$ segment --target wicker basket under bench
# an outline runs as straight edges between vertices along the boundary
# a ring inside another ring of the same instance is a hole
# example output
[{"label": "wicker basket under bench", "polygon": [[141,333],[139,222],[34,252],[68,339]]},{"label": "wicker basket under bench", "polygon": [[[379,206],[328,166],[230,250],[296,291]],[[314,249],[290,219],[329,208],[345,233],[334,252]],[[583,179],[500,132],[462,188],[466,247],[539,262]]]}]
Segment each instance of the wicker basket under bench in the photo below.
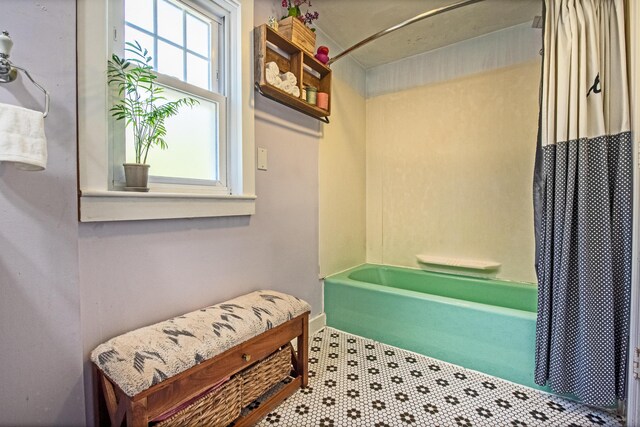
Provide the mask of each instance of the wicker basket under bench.
[{"label": "wicker basket under bench", "polygon": [[[159,427],[174,426],[226,426],[234,420],[236,426],[251,426],[286,398],[308,383],[308,355],[307,350],[309,305],[302,300],[274,291],[258,291],[239,298],[125,334],[97,347],[92,354],[95,415],[96,425],[121,426],[125,420],[128,427],[147,427],[150,422],[182,405],[180,410],[164,420],[151,424]],[[276,384],[282,386],[255,409],[241,416],[240,411]],[[198,362],[190,367],[178,366],[193,355]],[[298,351],[294,352],[289,343],[296,338]],[[198,325],[193,329],[184,328],[186,323],[193,325],[193,317]],[[200,360],[207,349],[214,356]],[[209,391],[211,387],[225,380],[224,384]],[[291,381],[283,385],[282,380],[290,376]],[[212,330],[212,336],[201,336],[208,333],[207,328]],[[156,345],[160,351],[152,350]]]}]

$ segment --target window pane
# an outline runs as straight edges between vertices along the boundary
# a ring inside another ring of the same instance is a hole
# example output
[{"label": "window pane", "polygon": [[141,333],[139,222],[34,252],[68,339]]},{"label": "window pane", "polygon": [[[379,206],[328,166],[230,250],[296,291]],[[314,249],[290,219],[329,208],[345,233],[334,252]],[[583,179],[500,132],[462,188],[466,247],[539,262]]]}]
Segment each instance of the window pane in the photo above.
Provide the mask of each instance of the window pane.
[{"label": "window pane", "polygon": [[[148,162],[151,166],[149,174],[153,176],[213,180],[218,180],[218,126],[218,104],[209,100],[199,99],[200,103],[192,108],[182,107],[177,115],[169,118],[165,122],[167,133],[166,139],[168,146],[167,150],[153,148],[149,151]],[[186,95],[184,93],[167,88],[164,93],[167,101],[176,100]],[[133,160],[132,133],[127,131],[127,161]]]},{"label": "window pane", "polygon": [[187,82],[208,90],[210,89],[209,78],[210,74],[209,69],[209,62],[192,54],[188,53],[187,56]]},{"label": "window pane", "polygon": [[158,35],[182,46],[184,45],[183,36],[183,10],[165,0],[158,0]]},{"label": "window pane", "polygon": [[[155,58],[154,45],[153,41],[153,37],[135,29],[127,25],[125,28],[125,41],[133,43],[133,42],[138,41],[142,47],[147,49],[149,51],[149,55]],[[126,53],[125,58],[129,58],[133,55],[127,52]]]},{"label": "window pane", "polygon": [[157,71],[163,74],[175,77],[181,80],[184,80],[184,76],[183,51],[169,44],[158,40]]},{"label": "window pane", "polygon": [[187,21],[187,48],[208,58],[210,53],[209,43],[210,45],[210,29],[209,24],[187,13],[186,23]]},{"label": "window pane", "polygon": [[154,31],[153,24],[153,0],[127,0],[125,3],[125,20],[152,33]]}]

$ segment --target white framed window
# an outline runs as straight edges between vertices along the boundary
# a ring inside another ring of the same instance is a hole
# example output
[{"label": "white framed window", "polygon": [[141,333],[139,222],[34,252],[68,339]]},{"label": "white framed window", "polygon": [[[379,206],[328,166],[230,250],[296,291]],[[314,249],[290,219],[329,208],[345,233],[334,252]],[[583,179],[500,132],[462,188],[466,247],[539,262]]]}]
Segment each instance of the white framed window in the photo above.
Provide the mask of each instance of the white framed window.
[{"label": "white framed window", "polygon": [[[222,0],[78,0],[78,131],[80,221],[97,221],[240,215],[254,214],[255,208],[253,111],[251,107],[251,64],[241,61],[251,57],[251,32],[253,25],[253,0]],[[108,111],[114,99],[106,83],[106,63],[113,53],[124,56],[125,42],[136,40],[148,50],[159,78],[155,81],[164,88],[168,100],[189,96],[200,101],[194,108],[185,107],[175,116],[166,120],[168,151],[157,149],[149,153],[150,172],[149,193],[122,192],[124,184],[122,162],[131,161],[132,137],[121,122],[113,120]]]},{"label": "white framed window", "polygon": [[[226,12],[213,3],[202,9],[187,0],[124,0],[124,25],[119,21],[113,25],[117,33],[124,33],[123,42],[140,43],[153,59],[152,65],[158,76],[157,82],[165,89],[164,95],[169,100],[174,100],[187,96],[197,99],[199,103],[176,116],[168,118],[166,122],[169,151],[152,147],[149,153],[152,164],[150,171],[150,185],[157,190],[170,190],[179,189],[216,194],[228,194],[226,167],[227,138],[226,131],[226,111],[228,90],[224,76],[228,74],[226,67],[229,55],[225,23],[228,19]],[[114,189],[125,186],[121,163],[134,161],[133,132],[128,128],[124,138],[126,142],[123,152],[121,128],[115,127],[111,142],[114,146],[115,152],[113,165]],[[122,42],[117,51],[125,46]]]}]

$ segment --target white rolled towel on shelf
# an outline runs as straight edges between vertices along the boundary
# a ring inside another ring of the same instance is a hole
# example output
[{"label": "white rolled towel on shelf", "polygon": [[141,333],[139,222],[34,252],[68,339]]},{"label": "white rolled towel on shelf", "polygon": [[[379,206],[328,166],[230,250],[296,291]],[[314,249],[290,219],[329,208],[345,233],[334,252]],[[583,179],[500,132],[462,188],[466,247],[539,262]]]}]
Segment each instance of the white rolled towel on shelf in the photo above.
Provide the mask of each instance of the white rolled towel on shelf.
[{"label": "white rolled towel on shelf", "polygon": [[292,72],[288,71],[288,72],[281,74],[280,75],[280,79],[281,77],[282,81],[286,81],[290,82],[292,86],[298,85],[297,84],[297,79],[295,75]]},{"label": "white rolled towel on shelf", "polygon": [[280,75],[280,71],[278,65],[274,62],[272,61],[265,64],[265,66],[267,71],[269,70],[276,75]]},{"label": "white rolled towel on shelf", "polygon": [[29,171],[36,171],[45,170],[47,162],[47,143],[44,128],[44,116],[42,112],[32,110],[21,107],[5,104],[0,104],[0,162],[11,162],[19,169]]},{"label": "white rolled towel on shelf", "polygon": [[291,94],[294,86],[292,85],[290,81],[286,80],[284,81],[282,81],[280,88],[287,93]]},{"label": "white rolled towel on shelf", "polygon": [[278,88],[281,88],[282,84],[282,80],[280,79],[279,74],[275,73],[269,69],[266,69],[265,74],[265,78],[268,84],[269,84]]},{"label": "white rolled towel on shelf", "polygon": [[301,97],[300,96],[300,90],[298,86],[293,86],[293,88],[291,94],[297,98]]}]

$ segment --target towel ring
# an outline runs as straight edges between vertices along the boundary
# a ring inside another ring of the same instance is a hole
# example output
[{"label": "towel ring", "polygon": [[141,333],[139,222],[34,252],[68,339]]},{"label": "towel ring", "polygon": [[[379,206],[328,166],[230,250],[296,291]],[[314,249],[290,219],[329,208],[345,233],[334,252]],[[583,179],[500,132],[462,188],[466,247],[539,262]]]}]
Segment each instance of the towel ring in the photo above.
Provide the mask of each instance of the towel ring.
[{"label": "towel ring", "polygon": [[15,81],[17,77],[18,71],[22,71],[34,85],[44,93],[45,97],[45,109],[43,113],[43,118],[48,116],[50,104],[50,97],[49,93],[46,89],[33,79],[29,72],[25,68],[15,65],[9,60],[9,56],[13,43],[7,31],[3,31],[0,35],[0,83],[9,83]]}]

